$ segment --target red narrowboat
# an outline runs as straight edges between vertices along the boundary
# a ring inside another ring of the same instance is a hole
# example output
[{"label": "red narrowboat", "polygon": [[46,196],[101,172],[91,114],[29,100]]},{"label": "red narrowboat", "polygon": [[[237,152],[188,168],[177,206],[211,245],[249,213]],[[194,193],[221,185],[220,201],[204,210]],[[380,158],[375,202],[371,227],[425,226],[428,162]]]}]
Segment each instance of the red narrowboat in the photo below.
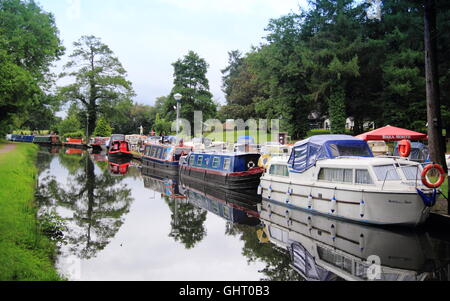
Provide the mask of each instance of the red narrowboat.
[{"label": "red narrowboat", "polygon": [[112,135],[108,149],[108,155],[112,157],[124,157],[131,158],[132,156],[130,146],[129,144],[126,140],[124,135]]}]

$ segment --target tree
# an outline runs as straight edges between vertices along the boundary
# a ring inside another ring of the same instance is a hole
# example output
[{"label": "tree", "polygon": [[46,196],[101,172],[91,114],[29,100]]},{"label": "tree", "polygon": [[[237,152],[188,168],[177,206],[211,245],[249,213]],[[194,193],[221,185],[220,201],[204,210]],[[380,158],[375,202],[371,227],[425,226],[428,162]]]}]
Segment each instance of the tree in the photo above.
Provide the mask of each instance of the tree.
[{"label": "tree", "polygon": [[116,103],[123,100],[129,100],[134,94],[131,83],[126,78],[126,72],[119,60],[114,54],[111,49],[98,38],[93,36],[83,36],[80,40],[74,43],[75,50],[70,56],[71,60],[64,66],[67,73],[62,73],[61,77],[68,76],[74,78],[75,83],[60,88],[60,95],[68,101],[78,102],[85,106],[88,114],[88,132],[90,136],[94,131],[97,119],[97,114]]},{"label": "tree", "polygon": [[192,129],[194,128],[194,111],[202,111],[205,119],[216,117],[217,106],[212,99],[212,95],[209,91],[209,82],[206,76],[207,72],[209,66],[205,60],[199,57],[200,56],[191,50],[185,57],[172,64],[174,68],[174,86],[164,105],[164,118],[170,120],[176,120],[176,113],[174,109],[176,102],[174,98],[175,94],[179,93],[183,96],[180,114],[180,117],[190,121]]},{"label": "tree", "polygon": [[24,115],[31,106],[45,105],[49,99],[45,97],[45,88],[51,83],[49,69],[52,62],[58,59],[64,52],[64,48],[61,43],[53,15],[42,10],[34,1],[8,0],[0,0],[0,132],[7,131],[18,115],[25,121]]},{"label": "tree", "polygon": [[104,117],[100,117],[97,122],[97,124],[94,132],[94,136],[99,137],[110,137],[112,134],[112,129],[110,125],[106,120]]}]

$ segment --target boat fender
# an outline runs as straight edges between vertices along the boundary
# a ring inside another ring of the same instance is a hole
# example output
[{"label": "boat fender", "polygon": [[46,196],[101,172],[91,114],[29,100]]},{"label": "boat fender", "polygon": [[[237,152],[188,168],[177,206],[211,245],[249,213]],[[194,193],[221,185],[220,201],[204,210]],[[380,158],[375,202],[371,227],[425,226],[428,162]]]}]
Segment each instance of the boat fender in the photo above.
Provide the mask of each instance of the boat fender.
[{"label": "boat fender", "polygon": [[269,191],[268,198],[269,199],[271,199],[272,192],[273,190],[272,186],[269,186],[268,193]]},{"label": "boat fender", "polygon": [[269,214],[269,218],[273,217],[272,216],[272,207],[269,203],[267,210]]},{"label": "boat fender", "polygon": [[293,190],[290,188],[288,188],[288,190],[286,194],[286,204],[289,204],[291,200],[291,197],[293,193]]},{"label": "boat fender", "polygon": [[269,161],[270,161],[271,157],[269,154],[265,154],[261,156],[258,163],[258,166],[261,168],[267,169]]},{"label": "boat fender", "polygon": [[411,152],[411,142],[408,140],[403,140],[399,143],[398,150],[401,157],[407,158],[410,156]]},{"label": "boat fender", "polygon": [[308,209],[312,209],[313,205],[313,197],[311,193],[308,198]]},{"label": "boat fender", "polygon": [[[421,175],[422,179],[422,182],[426,187],[435,189],[440,187],[444,182],[447,176],[442,166],[438,164],[428,164],[423,170]],[[435,184],[431,183],[428,179],[428,173],[435,168],[439,173],[439,179]]]},{"label": "boat fender", "polygon": [[311,231],[313,227],[312,222],[312,217],[310,216],[308,216],[307,224],[309,229],[309,231]]},{"label": "boat fender", "polygon": [[362,235],[361,233],[359,243],[360,249],[362,252],[365,248],[365,238],[363,234]]},{"label": "boat fender", "polygon": [[262,195],[263,189],[262,185],[259,185],[258,188],[257,193],[258,195]]},{"label": "boat fender", "polygon": [[337,230],[335,225],[333,225],[335,224],[331,225],[331,237],[333,241],[335,241],[337,236]]},{"label": "boat fender", "polygon": [[262,229],[257,230],[257,236],[260,243],[269,243],[270,241],[268,232],[267,227],[265,227]]},{"label": "boat fender", "polygon": [[360,215],[362,219],[365,215],[365,202],[363,199],[360,204]]},{"label": "boat fender", "polygon": [[336,213],[337,209],[337,201],[336,197],[333,197],[331,200],[331,212],[332,214]]}]

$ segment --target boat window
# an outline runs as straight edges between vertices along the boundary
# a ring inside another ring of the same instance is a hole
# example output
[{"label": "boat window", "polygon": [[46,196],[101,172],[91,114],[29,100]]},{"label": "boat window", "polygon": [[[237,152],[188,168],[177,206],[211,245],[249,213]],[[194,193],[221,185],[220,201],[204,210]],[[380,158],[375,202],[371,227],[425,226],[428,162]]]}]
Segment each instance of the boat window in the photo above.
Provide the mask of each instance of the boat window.
[{"label": "boat window", "polygon": [[326,168],[325,168],[321,168],[319,175],[319,180],[342,183],[353,183],[353,170],[349,169]]},{"label": "boat window", "polygon": [[160,158],[161,153],[161,149],[157,149],[155,156],[156,158]]},{"label": "boat window", "polygon": [[385,165],[383,166],[377,166],[373,167],[375,173],[379,181],[391,181],[400,180],[400,177],[394,165]]},{"label": "boat window", "polygon": [[208,166],[209,166],[210,157],[206,157],[205,160],[205,165]]},{"label": "boat window", "polygon": [[352,260],[336,253],[335,251],[318,246],[317,249],[319,256],[320,259],[349,273],[353,273],[353,267]]},{"label": "boat window", "polygon": [[366,146],[368,145],[360,144],[347,145],[337,144],[329,144],[329,149],[333,157],[352,156],[363,156],[370,157],[371,155],[370,150],[371,149]]},{"label": "boat window", "polygon": [[153,146],[150,152],[150,157],[154,157],[156,152],[156,148],[154,147]]},{"label": "boat window", "polygon": [[270,227],[269,229],[271,237],[281,242],[288,243],[288,232],[275,227]]},{"label": "boat window", "polygon": [[358,184],[374,184],[372,177],[370,175],[368,170],[356,170],[356,179],[355,183]]},{"label": "boat window", "polygon": [[231,166],[231,160],[230,158],[226,158],[225,160],[224,158],[224,165],[223,169],[225,170],[229,170]]},{"label": "boat window", "polygon": [[289,175],[288,167],[285,165],[273,164],[275,165],[271,165],[270,170],[270,175],[281,176],[286,177],[290,176]]},{"label": "boat window", "polygon": [[203,160],[203,156],[198,156],[197,160],[196,165],[201,166],[202,166]]},{"label": "boat window", "polygon": [[146,146],[144,153],[146,156],[149,156],[150,148],[149,146]]},{"label": "boat window", "polygon": [[220,164],[220,157],[214,157],[213,161],[212,168],[216,169],[219,168]]},{"label": "boat window", "polygon": [[421,177],[421,172],[418,167],[419,166],[411,165],[409,166],[402,166],[401,168],[406,179],[409,180],[413,180],[420,179]]},{"label": "boat window", "polygon": [[189,158],[189,164],[190,166],[194,166],[195,164],[195,155],[191,155]]}]

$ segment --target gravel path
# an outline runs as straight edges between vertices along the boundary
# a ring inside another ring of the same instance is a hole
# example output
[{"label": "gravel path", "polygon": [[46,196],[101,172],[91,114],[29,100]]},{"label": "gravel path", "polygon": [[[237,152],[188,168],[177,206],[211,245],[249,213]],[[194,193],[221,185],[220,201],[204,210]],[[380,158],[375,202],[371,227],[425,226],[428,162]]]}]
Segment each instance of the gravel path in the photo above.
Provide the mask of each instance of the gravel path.
[{"label": "gravel path", "polygon": [[9,152],[10,151],[15,149],[16,148],[16,144],[8,144],[4,145],[1,149],[0,147],[0,154]]}]

